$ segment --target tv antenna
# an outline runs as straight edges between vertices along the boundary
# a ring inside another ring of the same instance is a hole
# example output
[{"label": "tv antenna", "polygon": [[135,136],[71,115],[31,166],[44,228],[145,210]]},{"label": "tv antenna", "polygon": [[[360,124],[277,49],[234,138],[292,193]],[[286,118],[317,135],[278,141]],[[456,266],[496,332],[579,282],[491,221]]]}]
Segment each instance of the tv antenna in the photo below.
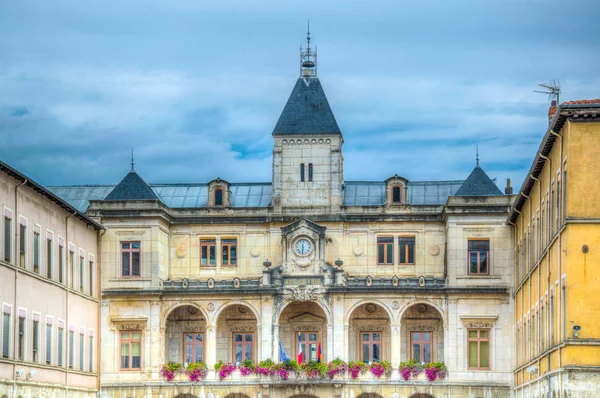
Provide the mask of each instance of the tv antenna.
[{"label": "tv antenna", "polygon": [[546,84],[539,84],[537,85],[543,89],[533,91],[537,93],[547,94],[549,100],[556,99],[557,104],[560,103],[559,99],[561,91],[560,84],[559,80],[553,80]]}]

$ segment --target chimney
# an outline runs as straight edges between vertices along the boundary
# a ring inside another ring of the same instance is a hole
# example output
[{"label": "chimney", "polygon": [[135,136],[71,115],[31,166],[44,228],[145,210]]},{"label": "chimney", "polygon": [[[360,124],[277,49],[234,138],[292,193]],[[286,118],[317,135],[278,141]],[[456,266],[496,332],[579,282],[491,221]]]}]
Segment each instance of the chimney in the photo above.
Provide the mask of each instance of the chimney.
[{"label": "chimney", "polygon": [[505,194],[508,195],[512,195],[513,193],[513,188],[511,186],[511,182],[510,178],[507,178],[507,180],[505,190]]},{"label": "chimney", "polygon": [[549,120],[551,120],[555,113],[557,108],[557,102],[556,100],[552,100],[551,104],[548,111],[548,116]]}]

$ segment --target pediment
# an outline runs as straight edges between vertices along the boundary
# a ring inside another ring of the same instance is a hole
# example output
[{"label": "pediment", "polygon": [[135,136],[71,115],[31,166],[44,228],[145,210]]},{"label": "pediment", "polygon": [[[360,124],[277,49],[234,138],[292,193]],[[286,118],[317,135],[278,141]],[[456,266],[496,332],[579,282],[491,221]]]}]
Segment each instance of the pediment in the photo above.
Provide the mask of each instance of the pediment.
[{"label": "pediment", "polygon": [[309,313],[305,313],[298,315],[289,319],[290,324],[291,323],[304,323],[325,322],[325,319]]},{"label": "pediment", "polygon": [[314,233],[320,236],[325,237],[326,227],[320,225],[306,218],[302,217],[288,225],[281,228],[283,235],[288,235],[296,231],[301,229],[305,229]]}]

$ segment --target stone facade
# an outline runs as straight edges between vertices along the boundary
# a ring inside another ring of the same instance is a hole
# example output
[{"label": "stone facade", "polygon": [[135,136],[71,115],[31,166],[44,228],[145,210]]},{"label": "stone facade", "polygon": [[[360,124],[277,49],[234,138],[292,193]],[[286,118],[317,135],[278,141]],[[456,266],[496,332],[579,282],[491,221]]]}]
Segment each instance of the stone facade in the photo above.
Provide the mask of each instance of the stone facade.
[{"label": "stone facade", "polygon": [[[133,170],[112,192],[144,192],[144,197],[91,198],[87,214],[107,228],[101,239],[103,300],[101,305],[103,345],[101,395],[110,398],[195,396],[200,398],[379,397],[508,397],[512,395],[513,311],[510,289],[513,278],[513,235],[505,221],[514,197],[502,194],[479,167],[465,183],[475,189],[482,178],[494,192],[454,197],[452,191],[428,203],[409,201],[411,181],[396,175],[376,186],[352,183],[357,203],[349,203],[343,175],[342,133],[308,131],[320,117],[337,126],[324,107],[324,93],[315,77],[301,77],[280,119],[297,129],[307,122],[306,132],[289,132],[279,124],[274,133],[272,196],[269,206],[240,206],[240,186],[217,179],[208,183],[203,206],[187,207],[167,206],[164,198],[149,199],[148,186]],[[315,359],[320,346],[324,363],[338,358],[345,361],[389,362],[394,370],[389,377],[376,378],[368,372],[353,380],[346,374],[331,379],[281,378],[254,375],[242,376],[238,370],[222,381],[213,366],[220,361],[237,363],[244,359],[280,361],[282,353],[295,360],[302,348],[303,358]],[[446,379],[428,382],[423,374],[406,382],[399,373],[400,364],[413,359],[425,362],[443,362],[449,371]],[[182,374],[167,382],[160,373],[166,362],[190,363],[200,359],[208,365],[209,372],[205,380],[193,384]],[[129,366],[129,342],[136,332],[136,368]],[[131,274],[131,244],[139,259],[139,272]],[[298,117],[314,111],[327,113],[306,121]],[[481,332],[485,341],[479,346],[471,334]],[[486,246],[481,252],[473,251],[470,241]],[[222,202],[215,197],[217,188],[223,190]],[[422,185],[439,191],[439,185]]]},{"label": "stone facade", "polygon": [[97,280],[99,259],[97,248],[100,226],[48,191],[0,161],[0,208],[2,212],[0,236],[0,303],[2,314],[0,321],[0,396],[29,398],[38,397],[63,398],[67,397],[84,398],[95,397],[99,389],[99,309],[100,286]]}]

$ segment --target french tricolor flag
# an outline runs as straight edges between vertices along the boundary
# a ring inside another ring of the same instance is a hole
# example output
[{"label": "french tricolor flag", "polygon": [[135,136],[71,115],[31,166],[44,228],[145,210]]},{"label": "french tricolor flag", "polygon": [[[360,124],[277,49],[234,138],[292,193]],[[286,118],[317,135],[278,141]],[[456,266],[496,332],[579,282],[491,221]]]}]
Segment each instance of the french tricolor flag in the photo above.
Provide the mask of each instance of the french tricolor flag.
[{"label": "french tricolor flag", "polygon": [[303,359],[302,344],[300,338],[300,334],[298,337],[298,355],[297,362],[299,363],[303,363]]}]

